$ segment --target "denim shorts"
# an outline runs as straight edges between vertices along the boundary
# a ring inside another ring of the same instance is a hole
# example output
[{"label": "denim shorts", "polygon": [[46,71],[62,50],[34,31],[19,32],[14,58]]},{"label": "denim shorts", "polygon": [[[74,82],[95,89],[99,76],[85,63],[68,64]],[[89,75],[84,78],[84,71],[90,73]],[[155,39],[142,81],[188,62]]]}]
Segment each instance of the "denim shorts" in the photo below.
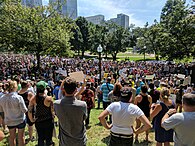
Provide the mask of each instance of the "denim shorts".
[{"label": "denim shorts", "polygon": [[24,120],[23,123],[19,124],[15,126],[8,126],[7,125],[8,129],[18,128],[16,129],[21,129],[25,128],[26,124],[26,120]]}]

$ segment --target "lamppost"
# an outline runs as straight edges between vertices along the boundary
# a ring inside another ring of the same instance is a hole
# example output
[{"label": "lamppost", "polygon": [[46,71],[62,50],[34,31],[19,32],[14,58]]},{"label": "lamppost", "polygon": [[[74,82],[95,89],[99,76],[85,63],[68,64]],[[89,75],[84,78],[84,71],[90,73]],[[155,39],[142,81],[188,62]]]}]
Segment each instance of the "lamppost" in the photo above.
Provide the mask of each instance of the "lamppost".
[{"label": "lamppost", "polygon": [[97,48],[97,52],[99,53],[99,84],[101,81],[101,53],[103,50],[102,46],[100,44]]},{"label": "lamppost", "polygon": [[145,60],[145,56],[146,46],[144,46],[144,62]]}]

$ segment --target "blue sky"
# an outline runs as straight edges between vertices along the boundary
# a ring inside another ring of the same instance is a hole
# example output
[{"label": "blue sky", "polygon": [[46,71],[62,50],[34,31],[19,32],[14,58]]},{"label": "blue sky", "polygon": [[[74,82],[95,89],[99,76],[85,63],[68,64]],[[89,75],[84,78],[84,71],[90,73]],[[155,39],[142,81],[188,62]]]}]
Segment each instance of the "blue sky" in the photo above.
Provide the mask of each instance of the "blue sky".
[{"label": "blue sky", "polygon": [[[161,11],[166,2],[166,0],[77,0],[78,10],[78,16],[84,16],[84,17],[96,15],[101,14],[105,16],[105,20],[109,20],[111,18],[116,18],[118,13],[122,13],[128,15],[130,20],[129,21],[137,26],[144,26],[147,21],[150,25],[154,23],[154,19],[160,20],[160,17]],[[47,0],[43,0],[43,4],[49,3],[47,1]],[[186,1],[190,2],[193,0],[188,0]]]}]

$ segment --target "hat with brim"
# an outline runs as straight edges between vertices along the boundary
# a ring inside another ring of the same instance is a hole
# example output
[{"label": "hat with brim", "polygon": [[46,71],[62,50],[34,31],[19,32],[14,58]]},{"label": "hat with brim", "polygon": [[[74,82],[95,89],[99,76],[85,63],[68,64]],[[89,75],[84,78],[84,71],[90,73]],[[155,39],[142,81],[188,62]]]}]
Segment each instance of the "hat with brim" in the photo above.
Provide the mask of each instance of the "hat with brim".
[{"label": "hat with brim", "polygon": [[49,85],[44,81],[40,81],[36,84],[36,88],[42,90],[47,89],[45,88]]}]

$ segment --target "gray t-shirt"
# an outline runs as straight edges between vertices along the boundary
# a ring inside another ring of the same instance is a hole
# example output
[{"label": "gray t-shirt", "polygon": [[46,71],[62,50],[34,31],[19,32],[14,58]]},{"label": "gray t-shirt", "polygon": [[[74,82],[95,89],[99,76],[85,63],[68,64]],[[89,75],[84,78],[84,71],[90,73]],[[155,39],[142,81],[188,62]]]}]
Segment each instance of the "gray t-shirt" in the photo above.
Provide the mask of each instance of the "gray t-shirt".
[{"label": "gray t-shirt", "polygon": [[65,99],[57,100],[54,102],[54,106],[55,112],[58,118],[59,122],[59,146],[85,146],[86,144],[87,139],[86,136],[86,129],[84,125],[84,122],[87,116],[87,107],[86,102],[75,99],[75,97],[65,97],[63,98]]},{"label": "gray t-shirt", "polygon": [[194,139],[195,131],[195,112],[184,112],[182,113],[177,113],[173,115],[169,118],[165,120],[162,124],[162,125],[166,130],[173,129],[174,131],[174,140],[175,146],[195,146],[195,137]]}]

